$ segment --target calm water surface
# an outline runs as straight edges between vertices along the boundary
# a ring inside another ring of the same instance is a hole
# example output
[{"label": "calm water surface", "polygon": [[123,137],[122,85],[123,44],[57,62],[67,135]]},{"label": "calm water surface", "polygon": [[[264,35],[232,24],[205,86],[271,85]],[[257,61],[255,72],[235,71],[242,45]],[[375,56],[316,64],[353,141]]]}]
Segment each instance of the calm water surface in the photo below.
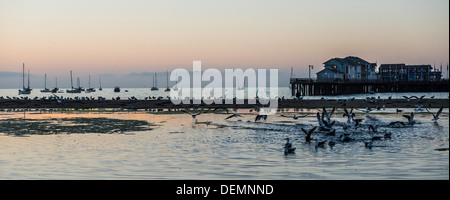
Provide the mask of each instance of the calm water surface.
[{"label": "calm water surface", "polygon": [[[141,111],[135,112],[105,113],[51,113],[29,112],[25,113],[9,112],[0,112],[0,119],[12,118],[38,118],[98,117],[145,120],[156,125],[154,130],[142,132],[103,134],[90,133],[82,134],[36,135],[22,137],[0,134],[0,179],[445,179],[449,180],[449,151],[435,151],[436,148],[449,148],[449,134],[448,109],[445,109],[438,123],[431,123],[431,113],[416,113],[417,124],[403,128],[390,128],[382,126],[378,130],[390,130],[393,138],[374,142],[375,147],[368,149],[364,147],[364,138],[368,137],[367,128],[363,128],[355,133],[355,141],[343,143],[338,141],[333,148],[328,146],[316,149],[313,143],[306,143],[300,127],[309,128],[317,125],[314,109],[306,110],[302,112],[311,112],[309,116],[296,121],[279,115],[293,115],[293,113],[280,113],[264,122],[253,122],[255,115],[245,110],[242,119],[225,120],[227,114],[203,114],[198,117],[198,122],[212,121],[210,125],[194,123],[193,119],[187,114],[159,114]],[[362,111],[356,111],[359,118],[365,118],[363,125],[372,124],[386,124],[396,120],[406,121],[392,109],[377,113],[371,113],[371,118],[366,118]],[[283,147],[287,136],[297,149],[295,154],[284,155]],[[340,111],[333,117],[338,121],[336,126],[338,134],[343,132],[342,126],[346,121]],[[333,140],[332,136],[325,136],[317,132],[313,137],[323,140]]]}]

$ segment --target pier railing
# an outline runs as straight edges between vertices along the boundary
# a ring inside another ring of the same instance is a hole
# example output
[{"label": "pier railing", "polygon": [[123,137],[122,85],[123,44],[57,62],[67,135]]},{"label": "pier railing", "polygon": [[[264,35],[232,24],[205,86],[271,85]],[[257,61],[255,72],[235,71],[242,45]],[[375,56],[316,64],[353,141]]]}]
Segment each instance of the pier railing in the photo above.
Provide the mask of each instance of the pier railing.
[{"label": "pier railing", "polygon": [[293,96],[308,96],[331,95],[354,94],[370,93],[397,92],[449,92],[449,80],[436,80],[414,81],[390,81],[378,80],[338,81],[319,81],[311,79],[297,78],[291,78],[290,81]]}]

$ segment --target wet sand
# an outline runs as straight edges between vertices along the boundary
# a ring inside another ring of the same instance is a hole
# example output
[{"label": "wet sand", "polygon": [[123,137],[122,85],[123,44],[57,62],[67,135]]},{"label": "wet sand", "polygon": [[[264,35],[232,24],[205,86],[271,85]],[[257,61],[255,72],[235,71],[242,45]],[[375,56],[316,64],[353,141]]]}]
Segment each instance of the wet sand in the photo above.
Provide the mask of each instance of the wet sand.
[{"label": "wet sand", "polygon": [[[140,109],[167,109],[190,108],[215,108],[219,107],[234,108],[250,108],[260,107],[264,106],[260,104],[249,104],[246,99],[243,104],[212,104],[208,105],[204,103],[200,104],[183,104],[175,105],[169,100],[82,100],[72,100],[64,101],[60,103],[55,100],[0,100],[0,109],[34,108],[52,108],[83,109],[106,108]],[[358,99],[349,101],[345,99],[338,99],[322,100],[318,99],[312,100],[296,100],[291,99],[287,100],[278,101],[278,108],[311,108],[332,107],[341,108],[345,107],[364,108],[368,107],[371,108],[381,107],[390,108],[413,108],[417,105],[422,105],[426,108],[441,108],[439,107],[449,108],[449,99],[422,99],[424,100],[415,99],[408,101],[404,99],[394,99],[388,100],[376,99],[368,100]]]}]

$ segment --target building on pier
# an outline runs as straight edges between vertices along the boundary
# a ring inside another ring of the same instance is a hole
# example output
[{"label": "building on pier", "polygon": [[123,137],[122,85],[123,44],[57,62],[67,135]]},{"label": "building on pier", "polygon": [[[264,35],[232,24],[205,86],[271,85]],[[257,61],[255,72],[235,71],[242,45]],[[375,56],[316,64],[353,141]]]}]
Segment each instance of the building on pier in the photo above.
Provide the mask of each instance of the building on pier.
[{"label": "building on pier", "polygon": [[358,57],[350,56],[344,58],[333,58],[329,60],[324,63],[324,69],[318,72],[317,73],[317,82],[349,82],[370,81],[377,80],[377,76],[376,71],[377,64],[368,62]]},{"label": "building on pier", "polygon": [[433,67],[430,65],[417,65],[395,64],[382,64],[379,69],[379,77],[381,81],[396,82],[410,82],[437,81],[441,80],[442,72],[440,71],[433,70]]},{"label": "building on pier", "polygon": [[449,88],[449,80],[442,80],[442,69],[439,71],[428,65],[385,64],[382,64],[376,73],[377,64],[368,62],[358,57],[350,56],[345,58],[332,58],[324,63],[324,69],[317,73],[317,80],[297,78],[291,78],[290,83],[290,87],[292,90],[292,95],[297,97],[304,96],[327,95],[358,94],[366,93],[401,92],[448,92]]}]

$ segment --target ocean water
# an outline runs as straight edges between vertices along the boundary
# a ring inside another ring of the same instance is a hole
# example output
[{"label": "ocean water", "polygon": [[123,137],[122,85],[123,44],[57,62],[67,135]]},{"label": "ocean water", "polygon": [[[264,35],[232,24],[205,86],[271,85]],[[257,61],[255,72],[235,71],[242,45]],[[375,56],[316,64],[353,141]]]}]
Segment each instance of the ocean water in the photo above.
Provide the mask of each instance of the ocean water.
[{"label": "ocean water", "polygon": [[[63,93],[54,94],[58,96],[69,97],[73,98],[78,96],[79,97],[93,97],[97,99],[100,96],[105,98],[109,100],[114,97],[114,98],[119,97],[123,100],[133,96],[141,100],[145,99],[145,97],[153,96],[158,97],[158,96],[165,97],[169,96],[171,94],[168,92],[164,92],[165,88],[161,88],[157,91],[152,91],[148,88],[121,88],[121,93],[115,93],[113,88],[105,88],[101,91],[96,90],[96,92],[86,93],[84,92],[76,94],[70,93],[65,93],[66,89],[62,88]],[[442,98],[449,99],[449,92],[442,92],[438,93],[434,92],[429,93],[386,93],[364,94],[341,95],[335,96],[307,96],[303,98],[308,99],[319,99],[323,97],[328,99],[345,98],[350,98],[354,97],[357,99],[364,99],[367,97],[375,97],[386,98],[390,97],[398,99],[402,99],[404,95],[408,96],[412,96],[414,95],[419,97],[425,95],[427,98],[433,96],[436,98]],[[38,97],[47,97],[53,95],[50,93],[42,93],[39,91],[43,88],[36,88],[28,95],[18,95],[18,89],[0,89],[0,96],[7,97],[5,96],[14,97],[27,97],[31,98]],[[278,94],[273,94],[273,96],[283,97],[288,98],[293,98],[290,87],[278,87]],[[249,94],[247,89],[243,90],[245,97]],[[268,89],[266,92],[267,96],[270,96],[270,92]],[[232,89],[228,90],[236,91]],[[224,91],[228,89],[224,89],[223,93]],[[127,90],[129,92],[124,92]]]},{"label": "ocean water", "polygon": [[[327,136],[322,132],[315,132],[312,137],[322,141],[336,140],[336,145],[332,147],[316,148],[313,142],[308,144],[300,128],[308,129],[317,125],[316,113],[318,109],[305,109],[300,112],[309,116],[295,120],[280,115],[291,116],[296,113],[292,110],[268,117],[267,121],[254,122],[255,114],[245,110],[237,110],[243,117],[226,120],[227,114],[202,114],[197,117],[198,124],[188,114],[167,114],[142,111],[109,113],[103,112],[92,112],[52,113],[35,111],[31,112],[0,112],[0,119],[21,118],[34,119],[83,117],[145,120],[157,126],[151,131],[105,134],[92,133],[15,136],[0,133],[0,179],[169,179],[309,179],[384,179],[393,180],[428,179],[449,179],[449,151],[437,151],[436,149],[449,147],[449,110],[445,108],[438,123],[431,122],[432,115],[427,112],[416,112],[416,125],[400,128],[392,128],[384,126],[393,121],[406,121],[395,109],[373,112],[367,119],[363,111],[355,110],[357,118],[363,118],[362,127],[350,134],[355,141],[341,142],[332,136]],[[393,137],[374,142],[374,147],[369,149],[364,146],[370,135],[367,128],[368,124],[379,125],[378,131],[391,131]],[[345,132],[343,127],[347,121],[342,116],[342,110],[337,110],[333,118],[338,135]],[[294,154],[283,155],[284,138],[290,138],[293,146],[297,148]],[[405,114],[414,110],[404,109]],[[438,111],[432,108],[431,112]],[[211,124],[201,123],[207,121]]]}]

